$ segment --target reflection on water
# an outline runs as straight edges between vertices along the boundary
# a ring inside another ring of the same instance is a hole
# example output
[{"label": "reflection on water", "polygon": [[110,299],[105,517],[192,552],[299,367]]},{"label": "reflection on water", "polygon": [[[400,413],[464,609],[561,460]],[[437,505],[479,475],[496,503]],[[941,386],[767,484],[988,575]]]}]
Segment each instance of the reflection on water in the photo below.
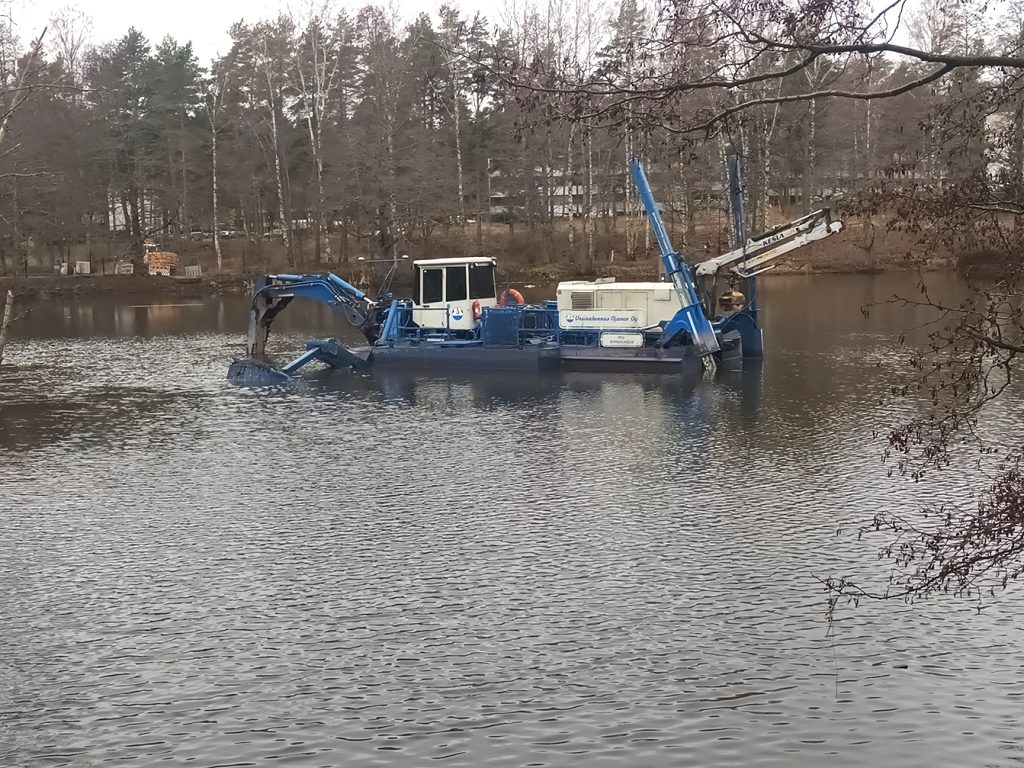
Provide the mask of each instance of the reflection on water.
[{"label": "reflection on water", "polygon": [[[41,306],[22,327],[8,355],[21,368],[0,371],[0,647],[0,766],[193,764],[380,765],[601,765],[888,766],[1016,764],[1022,754],[1020,598],[1011,591],[980,615],[957,601],[870,607],[847,617],[832,644],[826,637],[819,577],[835,569],[881,576],[871,545],[835,531],[883,506],[942,500],[967,492],[962,476],[923,486],[887,479],[871,434],[886,381],[883,364],[900,353],[895,337],[905,322],[889,307],[863,318],[859,306],[900,288],[901,278],[797,278],[765,282],[767,360],[723,373],[714,384],[653,376],[445,377],[321,372],[285,387],[249,390],[225,382],[226,363],[239,348],[245,320],[243,299],[153,308],[105,302]],[[298,308],[282,322],[274,344],[288,350],[332,318],[318,308]],[[992,429],[1020,429],[1019,399],[995,411]]]},{"label": "reflection on water", "polygon": [[[919,277],[911,274],[882,275],[784,275],[762,280],[759,289],[767,343],[774,344],[784,340],[787,348],[801,348],[805,343],[820,348],[817,338],[848,333],[889,335],[897,328],[905,328],[924,318],[922,310],[911,311],[883,303],[895,295],[916,296]],[[245,330],[247,297],[227,296],[209,299],[168,299],[113,301],[109,298],[57,299],[37,304],[31,315],[15,327],[15,334],[32,337],[154,335],[217,331],[242,334]],[[347,325],[323,305],[290,306],[277,322],[287,329],[319,332]],[[931,292],[938,296],[955,296],[963,288],[952,275],[937,273],[926,276]],[[531,302],[554,296],[554,285],[526,291]],[[861,307],[875,306],[867,318],[863,317]]]}]

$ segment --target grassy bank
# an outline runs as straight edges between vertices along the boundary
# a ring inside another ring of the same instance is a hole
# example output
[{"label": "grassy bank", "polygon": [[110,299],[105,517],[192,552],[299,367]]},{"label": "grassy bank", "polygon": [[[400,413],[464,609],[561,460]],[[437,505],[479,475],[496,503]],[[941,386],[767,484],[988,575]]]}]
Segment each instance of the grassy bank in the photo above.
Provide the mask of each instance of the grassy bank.
[{"label": "grassy bank", "polygon": [[[367,245],[332,237],[329,258],[324,242],[319,264],[308,238],[299,240],[290,260],[277,239],[226,238],[222,243],[222,269],[219,273],[212,242],[184,242],[162,245],[178,253],[183,264],[201,265],[205,277],[199,280],[104,274],[59,277],[40,273],[45,268],[37,264],[33,274],[0,276],[0,288],[29,296],[115,295],[196,296],[245,292],[250,276],[263,272],[296,271],[321,272],[331,270],[371,292],[377,288],[387,266],[357,256]],[[394,283],[396,290],[409,289],[412,259],[484,253],[498,258],[500,280],[515,283],[547,284],[567,279],[611,277],[621,280],[657,280],[660,260],[654,242],[637,226],[632,239],[635,244],[631,257],[626,256],[627,234],[622,220],[599,226],[593,237],[593,259],[578,221],[570,234],[568,221],[557,221],[552,229],[512,229],[503,225],[449,227],[430,236],[402,260]],[[869,222],[847,223],[841,233],[795,251],[779,261],[771,274],[816,273],[874,273],[914,268],[945,269],[956,263],[950,254],[925,254],[913,237]],[[704,226],[691,233],[690,240],[704,245],[684,252],[699,261],[726,248],[721,231]],[[113,271],[115,261],[93,255],[93,272]]]},{"label": "grassy bank", "polygon": [[246,279],[240,276],[223,275],[196,281],[186,281],[160,276],[92,275],[61,276],[0,276],[0,292],[6,293],[9,288],[19,296],[33,298],[105,295],[124,296],[162,296],[199,297],[224,293],[243,293],[246,289]]},{"label": "grassy bank", "polygon": [[[526,227],[491,224],[439,227],[428,236],[398,246],[398,255],[407,255],[409,260],[483,254],[497,258],[500,269],[513,279],[529,279],[534,282],[607,276],[638,279],[657,278],[659,263],[657,245],[642,219],[631,222],[622,217],[597,221],[593,235],[588,237],[581,221],[558,220],[549,226]],[[913,266],[940,269],[953,264],[952,253],[924,253],[916,235],[889,230],[881,223],[863,220],[847,221],[841,233],[795,251],[777,263],[778,273],[813,272],[864,273],[907,269]],[[380,258],[371,243],[334,235],[322,244],[319,263],[309,237],[296,240],[290,261],[277,241],[229,239],[222,242],[223,270],[233,274],[300,269],[313,272],[328,267],[356,282],[372,282],[372,270],[365,261]],[[681,226],[671,227],[671,236],[687,257],[698,262],[728,250],[727,234],[717,219],[704,217],[689,234]],[[180,245],[184,263],[200,263],[207,274],[217,270],[211,243],[189,243]],[[778,213],[778,224],[785,219]]]},{"label": "grassy bank", "polygon": [[[550,280],[602,276],[649,278],[657,274],[658,254],[644,219],[621,217],[596,219],[589,234],[584,221],[560,219],[531,226],[475,222],[461,226],[439,225],[397,243],[397,254],[413,259],[484,254],[497,257],[500,267],[512,277],[527,276]],[[295,232],[288,253],[280,237],[229,236],[221,239],[221,259],[219,264],[212,240],[177,240],[169,236],[158,243],[160,249],[177,253],[183,265],[200,265],[204,275],[225,274],[237,276],[262,272],[295,271],[322,271],[329,268],[353,281],[372,280],[374,269],[367,262],[379,258],[378,239],[334,233],[320,241],[319,254],[311,231]],[[916,235],[887,229],[883,220],[845,219],[842,233],[793,252],[777,266],[778,272],[872,272],[906,269],[911,262],[939,267],[950,264],[952,253],[925,253]],[[107,240],[63,247],[32,246],[25,255],[30,272],[53,275],[53,265],[62,262],[89,261],[95,274],[114,273],[116,262],[125,259],[130,246],[121,235],[112,234]],[[669,216],[668,227],[674,241],[689,258],[699,261],[728,250],[727,232],[720,212],[701,212],[690,228]],[[771,224],[783,223],[799,212],[773,212]],[[0,263],[0,273],[16,271],[10,257]],[[24,272],[24,262],[18,262],[18,272]]]}]

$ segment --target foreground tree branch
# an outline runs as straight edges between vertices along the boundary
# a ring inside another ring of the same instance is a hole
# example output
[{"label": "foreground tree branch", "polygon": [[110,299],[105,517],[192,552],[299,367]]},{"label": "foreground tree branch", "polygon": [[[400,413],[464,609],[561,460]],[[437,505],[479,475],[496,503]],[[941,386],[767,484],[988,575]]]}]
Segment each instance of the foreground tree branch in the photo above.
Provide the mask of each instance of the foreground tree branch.
[{"label": "foreground tree branch", "polygon": [[[893,35],[903,22],[904,0],[895,0],[874,13],[841,0],[819,0],[794,5],[776,0],[755,4],[739,0],[670,0],[648,28],[633,27],[617,55],[587,68],[566,69],[541,58],[502,70],[500,76],[518,95],[520,106],[534,117],[603,125],[630,140],[641,134],[652,143],[687,136],[686,148],[710,138],[748,158],[770,159],[764,108],[789,109],[790,133],[807,148],[802,158],[788,160],[804,178],[803,205],[808,209],[818,162],[817,131],[824,110],[842,110],[851,122],[864,120],[863,141],[870,144],[873,113],[881,103],[891,110],[927,104],[918,123],[925,145],[915,153],[894,152],[888,164],[863,169],[863,182],[844,202],[846,213],[916,237],[922,254],[953,253],[965,269],[977,261],[989,271],[955,301],[934,297],[923,279],[918,298],[895,297],[891,303],[931,315],[924,344],[911,346],[909,366],[890,392],[904,415],[884,431],[890,471],[922,482],[974,453],[992,475],[974,506],[929,508],[917,514],[883,510],[860,533],[882,533],[888,539],[878,554],[894,568],[884,591],[862,589],[853,578],[828,579],[830,617],[843,598],[898,598],[912,601],[940,593],[976,596],[1014,582],[1024,571],[1024,436],[989,436],[982,425],[988,410],[1011,389],[1024,348],[1024,61],[1024,13],[1005,21],[1006,30],[972,39],[969,34],[985,11],[966,1],[925,21],[937,31],[922,44],[893,43]],[[865,103],[865,113],[858,113],[851,103]]]},{"label": "foreground tree branch", "polygon": [[[590,123],[601,119],[608,125],[656,126],[677,134],[709,132],[725,126],[731,119],[767,105],[836,100],[869,101],[891,99],[930,86],[958,72],[998,71],[996,79],[1019,78],[1024,71],[1024,57],[1010,53],[933,51],[876,38],[892,33],[886,25],[886,13],[902,9],[902,2],[894,2],[869,19],[836,0],[808,4],[794,9],[782,2],[751,5],[740,0],[692,2],[674,0],[665,6],[663,14],[649,34],[634,42],[638,66],[567,70],[539,60],[495,72],[529,107],[546,106],[557,118]],[[810,87],[814,79],[800,77],[823,64],[839,72],[855,66],[870,72],[874,62],[886,60],[905,70],[906,78],[895,84],[867,80],[868,87],[858,89]],[[776,95],[765,94],[760,87],[779,83]],[[921,72],[921,65],[937,65]]]},{"label": "foreground tree branch", "polygon": [[833,620],[836,609],[845,602],[857,602],[863,599],[899,599],[911,603],[937,595],[975,598],[979,605],[986,594],[990,596],[1019,580],[1024,571],[1024,474],[1021,467],[1021,458],[1018,454],[1004,466],[998,476],[984,491],[975,508],[963,510],[952,507],[925,510],[916,519],[889,513],[879,513],[871,524],[860,529],[860,536],[883,532],[891,541],[880,551],[880,558],[891,559],[895,568],[882,591],[868,589],[847,577],[829,577],[824,583],[829,594],[828,617]]}]

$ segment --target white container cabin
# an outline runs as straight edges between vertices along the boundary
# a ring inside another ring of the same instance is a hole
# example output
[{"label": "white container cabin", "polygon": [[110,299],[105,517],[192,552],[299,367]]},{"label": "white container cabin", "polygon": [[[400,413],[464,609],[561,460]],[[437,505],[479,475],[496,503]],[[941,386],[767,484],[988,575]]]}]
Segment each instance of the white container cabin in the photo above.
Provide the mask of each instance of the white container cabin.
[{"label": "white container cabin", "polygon": [[672,282],[615,282],[614,278],[603,278],[592,281],[566,281],[558,284],[556,295],[560,327],[564,330],[593,330],[622,331],[645,329],[655,330],[659,323],[670,321],[682,307]]},{"label": "white container cabin", "polygon": [[498,306],[495,279],[495,259],[488,257],[468,257],[422,260],[414,261],[414,291],[412,317],[414,322],[422,328],[460,330],[470,331],[476,328],[478,323],[478,314],[483,308]]}]

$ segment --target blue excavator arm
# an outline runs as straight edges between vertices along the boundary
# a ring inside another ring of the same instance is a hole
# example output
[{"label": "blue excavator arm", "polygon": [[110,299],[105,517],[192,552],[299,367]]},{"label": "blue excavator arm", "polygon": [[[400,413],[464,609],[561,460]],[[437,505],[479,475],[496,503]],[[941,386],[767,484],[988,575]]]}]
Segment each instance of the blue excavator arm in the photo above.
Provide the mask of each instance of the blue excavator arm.
[{"label": "blue excavator arm", "polygon": [[637,157],[629,160],[630,171],[661,251],[665,271],[674,286],[682,307],[666,325],[662,333],[661,346],[668,346],[683,332],[688,333],[702,357],[719,351],[720,347],[716,333],[704,311],[690,267],[673,248],[663,223],[644,171]]},{"label": "blue excavator arm", "polygon": [[315,275],[285,274],[259,276],[254,282],[249,317],[247,352],[250,359],[263,360],[266,354],[266,346],[271,325],[276,316],[295,298],[314,300],[326,304],[344,316],[354,326],[363,332],[369,343],[373,344],[379,336],[381,317],[378,304],[356,287],[333,274],[327,273]]}]

